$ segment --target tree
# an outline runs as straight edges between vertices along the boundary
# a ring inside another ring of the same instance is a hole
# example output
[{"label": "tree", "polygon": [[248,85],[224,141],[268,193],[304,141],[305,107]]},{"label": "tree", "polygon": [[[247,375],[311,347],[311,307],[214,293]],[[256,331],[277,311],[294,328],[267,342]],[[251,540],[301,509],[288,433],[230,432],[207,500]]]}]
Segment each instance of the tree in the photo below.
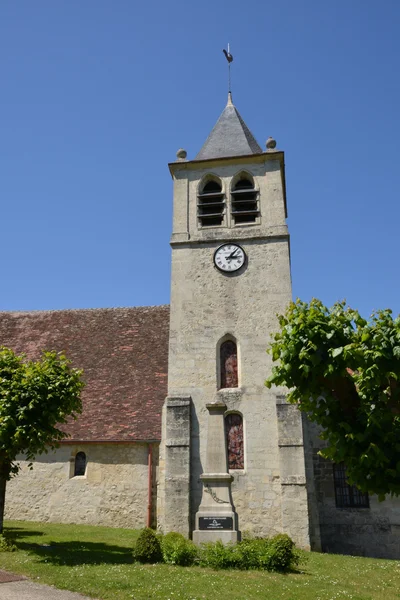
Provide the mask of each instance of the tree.
[{"label": "tree", "polygon": [[57,447],[59,441],[66,435],[58,426],[65,424],[69,416],[76,417],[82,410],[80,394],[84,384],[81,378],[82,372],[71,367],[70,362],[64,355],[53,352],[44,352],[40,361],[25,361],[25,357],[15,355],[13,351],[4,347],[0,347],[0,534],[3,530],[3,522],[6,482],[19,471],[19,465],[16,461],[17,454],[24,454],[29,461],[33,461],[36,455]]},{"label": "tree", "polygon": [[337,463],[345,462],[349,483],[354,484],[364,492],[376,493],[382,501],[386,494],[400,495],[400,316],[394,319],[390,309],[374,312],[369,322],[362,318],[359,312],[348,307],[345,302],[338,302],[330,309],[314,298],[309,304],[299,300],[289,305],[284,315],[279,316],[280,331],[276,333],[269,349],[276,364],[266,382],[267,388],[273,385],[290,387],[287,398],[290,403],[295,404],[322,428],[321,438],[327,442],[327,447],[319,451],[322,456]]}]

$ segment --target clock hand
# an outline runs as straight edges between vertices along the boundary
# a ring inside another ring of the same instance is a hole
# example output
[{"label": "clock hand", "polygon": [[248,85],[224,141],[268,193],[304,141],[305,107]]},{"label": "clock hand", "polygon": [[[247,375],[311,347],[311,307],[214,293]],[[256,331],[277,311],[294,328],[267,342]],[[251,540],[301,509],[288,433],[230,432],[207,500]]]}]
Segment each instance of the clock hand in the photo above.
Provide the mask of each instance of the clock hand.
[{"label": "clock hand", "polygon": [[237,251],[237,248],[235,248],[229,255],[229,256],[226,257],[228,258],[232,258]]}]

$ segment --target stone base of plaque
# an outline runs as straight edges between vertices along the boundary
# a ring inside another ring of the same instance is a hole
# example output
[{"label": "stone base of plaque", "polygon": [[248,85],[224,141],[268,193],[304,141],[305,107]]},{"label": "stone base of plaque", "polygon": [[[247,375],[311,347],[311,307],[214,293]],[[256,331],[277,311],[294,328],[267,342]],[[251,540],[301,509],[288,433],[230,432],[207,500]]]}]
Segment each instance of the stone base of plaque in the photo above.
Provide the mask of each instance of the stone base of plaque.
[{"label": "stone base of plaque", "polygon": [[208,512],[199,511],[196,515],[196,528],[193,532],[193,540],[195,544],[214,542],[220,540],[223,544],[232,543],[236,543],[238,540],[238,532],[236,529],[236,516],[234,512],[228,512],[224,513],[218,512],[213,514]]},{"label": "stone base of plaque", "polygon": [[225,531],[221,530],[217,531],[197,530],[193,530],[193,542],[197,545],[204,543],[214,542],[221,541],[224,545],[230,543],[236,543],[238,540],[238,531]]}]

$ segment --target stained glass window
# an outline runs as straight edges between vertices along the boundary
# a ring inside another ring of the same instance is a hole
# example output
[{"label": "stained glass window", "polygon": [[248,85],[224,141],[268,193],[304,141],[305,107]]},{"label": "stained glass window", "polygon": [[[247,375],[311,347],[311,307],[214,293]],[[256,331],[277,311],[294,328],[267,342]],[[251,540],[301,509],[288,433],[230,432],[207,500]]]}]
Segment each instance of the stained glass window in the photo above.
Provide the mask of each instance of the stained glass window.
[{"label": "stained glass window", "polygon": [[244,449],[243,426],[243,420],[241,415],[236,413],[230,413],[225,418],[225,430],[227,443],[228,463],[229,469],[244,469]]},{"label": "stained glass window", "polygon": [[335,488],[336,504],[337,507],[348,507],[369,508],[369,501],[368,494],[360,491],[356,486],[352,485],[352,486],[347,483],[346,470],[345,464],[333,464],[334,484]]},{"label": "stained glass window", "polygon": [[220,388],[233,388],[238,387],[238,375],[237,352],[237,347],[235,341],[228,340],[221,344],[220,353]]}]

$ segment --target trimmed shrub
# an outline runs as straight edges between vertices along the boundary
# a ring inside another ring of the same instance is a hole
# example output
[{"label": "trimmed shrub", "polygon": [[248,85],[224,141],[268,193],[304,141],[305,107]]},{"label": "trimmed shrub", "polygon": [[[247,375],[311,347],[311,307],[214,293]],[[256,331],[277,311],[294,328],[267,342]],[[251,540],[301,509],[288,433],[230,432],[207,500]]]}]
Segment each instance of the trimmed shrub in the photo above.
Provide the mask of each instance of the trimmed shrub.
[{"label": "trimmed shrub", "polygon": [[269,543],[271,550],[271,561],[269,570],[284,571],[294,567],[298,565],[300,560],[300,555],[292,539],[286,534],[279,534],[270,539]]},{"label": "trimmed shrub", "polygon": [[0,535],[0,552],[13,552],[17,550],[17,546],[14,544],[15,540],[11,537],[5,533],[1,534]]},{"label": "trimmed shrub", "polygon": [[134,560],[143,563],[156,563],[162,561],[162,554],[160,540],[156,533],[151,528],[144,528],[140,534],[133,549],[133,556]]},{"label": "trimmed shrub", "polygon": [[171,532],[162,537],[161,544],[162,554],[165,563],[186,566],[193,564],[197,556],[197,548],[193,542],[185,538],[181,533]]},{"label": "trimmed shrub", "polygon": [[[220,541],[204,544],[199,548],[192,542],[179,533],[171,532],[164,536],[156,534],[154,530],[145,527],[141,532],[133,549],[133,559],[142,563],[155,563],[163,561],[168,564],[186,566],[192,565],[197,559],[201,567],[209,567],[215,569],[239,569],[243,570],[254,569],[273,571],[286,571],[298,565],[301,559],[301,554],[296,548],[292,539],[286,534],[279,534],[271,538],[247,538],[236,544],[229,544],[225,545]],[[8,540],[4,536],[0,536],[0,552],[2,539]]]},{"label": "trimmed shrub", "polygon": [[246,539],[234,545],[231,544],[224,546],[221,541],[202,545],[200,552],[200,565],[217,569],[224,569],[235,568],[244,570],[251,569],[260,569],[270,571],[285,571],[297,565],[300,559],[300,555],[293,542],[290,537],[285,534],[279,534],[271,539],[263,538]]},{"label": "trimmed shrub", "polygon": [[238,562],[238,568],[243,569],[268,569],[270,558],[270,554],[269,539],[254,538],[256,539],[245,539],[237,544]]},{"label": "trimmed shrub", "polygon": [[225,545],[219,540],[214,543],[210,542],[202,545],[200,549],[199,556],[200,565],[204,567],[210,567],[216,569],[221,569],[236,568],[238,565],[238,558],[237,545],[230,544]]}]

